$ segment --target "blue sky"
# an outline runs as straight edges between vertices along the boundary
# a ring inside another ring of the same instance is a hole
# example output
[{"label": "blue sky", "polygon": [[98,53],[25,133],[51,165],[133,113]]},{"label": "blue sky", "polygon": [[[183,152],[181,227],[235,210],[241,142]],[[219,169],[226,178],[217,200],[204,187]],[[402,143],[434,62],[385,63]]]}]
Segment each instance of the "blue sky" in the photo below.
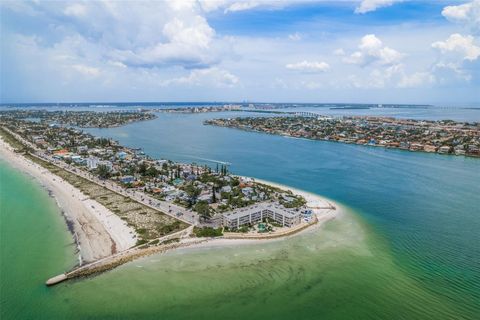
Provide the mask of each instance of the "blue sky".
[{"label": "blue sky", "polygon": [[33,2],[5,1],[0,2],[1,63],[0,103],[27,102],[199,101],[339,102],[378,103],[427,103],[445,105],[480,104],[480,1],[423,1],[389,0],[337,1],[266,0],[260,1],[210,0],[179,0],[175,1],[114,2],[104,1]]}]

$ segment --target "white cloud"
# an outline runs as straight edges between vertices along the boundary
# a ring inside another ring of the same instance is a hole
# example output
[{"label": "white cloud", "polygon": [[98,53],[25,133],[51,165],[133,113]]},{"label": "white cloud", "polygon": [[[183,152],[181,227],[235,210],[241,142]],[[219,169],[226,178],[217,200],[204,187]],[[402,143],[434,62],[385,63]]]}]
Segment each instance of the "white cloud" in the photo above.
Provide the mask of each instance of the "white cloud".
[{"label": "white cloud", "polygon": [[222,7],[224,7],[227,2],[226,0],[199,0],[199,3],[202,8],[205,12],[209,12],[214,11]]},{"label": "white cloud", "polygon": [[420,86],[431,84],[435,82],[435,77],[429,72],[415,72],[414,74],[408,75],[403,74],[403,75],[398,84],[398,87],[403,88],[407,88],[422,87]]},{"label": "white cloud", "polygon": [[305,60],[300,62],[287,64],[285,67],[288,69],[305,72],[323,72],[328,71],[330,67],[328,63],[324,62],[310,61]]},{"label": "white cloud", "polygon": [[262,3],[258,1],[238,1],[240,2],[235,2],[229,5],[225,10],[225,12],[234,12],[247,10],[252,9],[261,5]]},{"label": "white cloud", "polygon": [[[235,30],[236,26],[215,30],[208,20],[223,14],[226,8],[240,1],[226,0],[132,2],[127,4],[113,1],[100,1],[17,3],[12,10],[0,4],[7,14],[15,10],[13,17],[21,19],[18,23],[10,19],[1,19],[12,25],[2,36],[2,60],[6,62],[2,71],[6,75],[0,96],[17,99],[72,100],[119,98],[128,100],[149,99],[185,100],[185,91],[191,99],[215,100],[250,99],[304,101],[308,100],[379,99],[380,95],[387,99],[402,101],[419,99],[424,101],[445,92],[440,86],[448,82],[451,88],[469,88],[460,100],[471,99],[479,75],[478,40],[455,29],[461,29],[445,20],[441,26],[424,23],[407,23],[377,20],[375,24],[359,25],[358,19],[341,21],[347,32],[339,31],[336,25],[323,21],[317,24],[302,20],[280,29],[273,25],[274,32],[255,32],[249,29]],[[238,5],[232,10],[257,10],[255,16],[301,2],[258,0],[243,6]],[[26,94],[17,90],[20,79],[31,92]],[[462,41],[451,41],[448,35],[457,32],[462,34]],[[21,32],[29,38],[20,43],[16,38],[16,32]],[[472,15],[457,14],[455,19],[466,22]],[[423,88],[405,95],[400,88]],[[39,26],[39,29],[21,28],[21,24]],[[353,7],[361,1],[353,1],[347,5]],[[367,93],[380,88],[373,97]],[[445,13],[452,22],[454,14]],[[432,39],[441,40],[431,47]],[[27,61],[39,61],[33,65]]]},{"label": "white cloud", "polygon": [[324,87],[323,83],[316,81],[302,81],[301,84],[301,86],[305,88],[310,90],[314,90],[319,89]]},{"label": "white cloud", "polygon": [[87,12],[87,8],[84,5],[77,3],[67,6],[63,11],[65,15],[70,16],[80,17],[85,16]]},{"label": "white cloud", "polygon": [[471,74],[461,66],[461,64],[453,62],[439,62],[433,66],[433,71],[439,80],[440,83],[444,83],[453,82],[453,80],[458,79],[462,81],[469,82],[472,78]]},{"label": "white cloud", "polygon": [[288,38],[293,41],[298,41],[302,39],[302,35],[300,33],[296,32],[292,34],[290,34],[289,33]]},{"label": "white cloud", "polygon": [[226,70],[215,67],[205,69],[200,69],[192,70],[188,76],[176,78],[166,81],[162,84],[167,85],[167,86],[173,84],[183,84],[201,86],[208,86],[213,84],[216,87],[233,87],[239,84],[239,78]]},{"label": "white cloud", "polygon": [[477,59],[480,55],[480,47],[474,44],[474,37],[470,35],[464,36],[456,33],[449,36],[449,38],[444,41],[438,41],[433,43],[432,46],[433,48],[438,49],[443,53],[455,53],[460,54],[463,60],[468,60],[472,61]]},{"label": "white cloud", "polygon": [[470,28],[471,28],[472,32],[476,33],[480,32],[480,0],[474,0],[474,1],[460,5],[452,6],[446,6],[442,11],[442,15],[451,22],[463,24]]},{"label": "white cloud", "polygon": [[96,77],[100,75],[100,69],[93,67],[85,65],[79,64],[72,65],[72,67],[75,71],[76,71],[83,75],[91,77]]},{"label": "white cloud", "polygon": [[280,9],[287,6],[291,5],[295,5],[312,2],[312,0],[244,0],[242,1],[224,1],[223,4],[224,9],[224,13],[242,11],[254,9],[260,7],[267,8]]},{"label": "white cloud", "polygon": [[[215,31],[209,24],[205,17],[201,5],[195,0],[184,0],[180,1],[170,1],[138,2],[126,4],[113,1],[90,2],[45,4],[38,5],[30,4],[31,10],[37,10],[37,14],[45,17],[52,26],[62,26],[63,37],[82,37],[91,49],[96,51],[100,60],[111,60],[120,62],[130,67],[140,67],[145,68],[179,66],[189,69],[210,67],[223,59],[228,53],[228,43],[217,37]],[[65,18],[59,18],[62,14],[67,15],[75,18],[74,23],[65,23]],[[64,42],[61,36],[55,38],[56,43]]]},{"label": "white cloud", "polygon": [[463,36],[463,35],[456,33],[451,35],[444,41],[433,42],[432,47],[438,50],[440,53],[437,60],[432,69],[432,70],[439,80],[439,83],[451,83],[457,80],[466,81],[468,82],[473,79],[472,74],[478,73],[480,60],[480,47],[474,44],[474,37],[470,35]]},{"label": "white cloud", "polygon": [[365,13],[374,11],[378,9],[378,8],[390,6],[397,2],[403,1],[401,0],[362,0],[359,6],[356,7],[355,12],[356,13],[363,14]]},{"label": "white cloud", "polygon": [[359,50],[353,53],[349,56],[344,58],[343,61],[351,64],[355,64],[364,66],[375,63],[383,65],[392,65],[400,62],[404,55],[401,53],[393,49],[383,45],[382,41],[373,34],[369,34],[362,37],[360,45],[358,46]]}]

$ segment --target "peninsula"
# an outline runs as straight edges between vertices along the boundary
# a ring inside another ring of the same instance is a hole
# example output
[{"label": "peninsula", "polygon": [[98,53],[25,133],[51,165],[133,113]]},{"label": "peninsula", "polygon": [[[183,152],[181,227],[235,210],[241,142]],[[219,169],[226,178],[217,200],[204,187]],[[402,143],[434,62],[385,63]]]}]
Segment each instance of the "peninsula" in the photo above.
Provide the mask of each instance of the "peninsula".
[{"label": "peninsula", "polygon": [[100,123],[114,126],[133,121],[143,121],[151,118],[141,113],[131,113],[100,114],[96,121],[93,112],[59,114],[42,111],[39,120],[21,113],[0,114],[1,155],[20,169],[38,178],[55,196],[73,233],[79,249],[79,265],[74,270],[49,280],[48,285],[67,279],[103,271],[143,255],[198,243],[214,237],[226,239],[271,239],[290,235],[334,217],[335,206],[320,197],[297,190],[250,178],[232,175],[227,164],[217,164],[214,169],[204,165],[179,163],[163,159],[153,159],[137,148],[128,148],[113,140],[94,136],[84,132],[80,128],[65,124],[90,124],[106,119]]}]

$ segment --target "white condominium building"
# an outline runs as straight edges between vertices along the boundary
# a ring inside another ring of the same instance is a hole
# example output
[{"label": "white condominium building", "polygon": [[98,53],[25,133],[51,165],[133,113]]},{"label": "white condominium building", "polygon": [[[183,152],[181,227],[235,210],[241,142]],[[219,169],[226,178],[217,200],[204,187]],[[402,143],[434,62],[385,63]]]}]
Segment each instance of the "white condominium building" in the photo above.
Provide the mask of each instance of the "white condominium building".
[{"label": "white condominium building", "polygon": [[230,228],[238,228],[244,225],[253,224],[260,222],[265,218],[269,218],[284,226],[291,227],[301,222],[302,212],[289,209],[270,203],[259,203],[251,206],[224,213],[223,216],[223,225]]}]

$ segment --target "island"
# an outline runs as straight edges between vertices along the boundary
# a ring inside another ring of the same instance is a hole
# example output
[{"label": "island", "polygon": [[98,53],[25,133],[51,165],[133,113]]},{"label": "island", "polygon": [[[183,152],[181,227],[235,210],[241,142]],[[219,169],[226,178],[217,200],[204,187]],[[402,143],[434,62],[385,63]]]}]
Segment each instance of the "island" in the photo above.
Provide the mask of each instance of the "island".
[{"label": "island", "polygon": [[140,110],[138,111],[108,111],[102,112],[61,110],[50,111],[43,109],[15,109],[13,110],[0,111],[0,118],[6,120],[22,119],[31,121],[44,123],[44,122],[75,126],[83,128],[106,128],[119,126],[134,122],[150,120],[156,117],[154,113]]},{"label": "island", "polygon": [[390,117],[358,116],[333,117],[311,114],[307,116],[292,116],[288,115],[271,117],[243,117],[207,120],[203,124],[241,129],[242,130],[253,131],[298,138],[330,141],[369,146],[393,148],[404,150],[430,152],[442,154],[450,154],[474,157],[480,157],[480,123],[457,122],[450,120],[435,121],[404,119],[397,119]]}]

